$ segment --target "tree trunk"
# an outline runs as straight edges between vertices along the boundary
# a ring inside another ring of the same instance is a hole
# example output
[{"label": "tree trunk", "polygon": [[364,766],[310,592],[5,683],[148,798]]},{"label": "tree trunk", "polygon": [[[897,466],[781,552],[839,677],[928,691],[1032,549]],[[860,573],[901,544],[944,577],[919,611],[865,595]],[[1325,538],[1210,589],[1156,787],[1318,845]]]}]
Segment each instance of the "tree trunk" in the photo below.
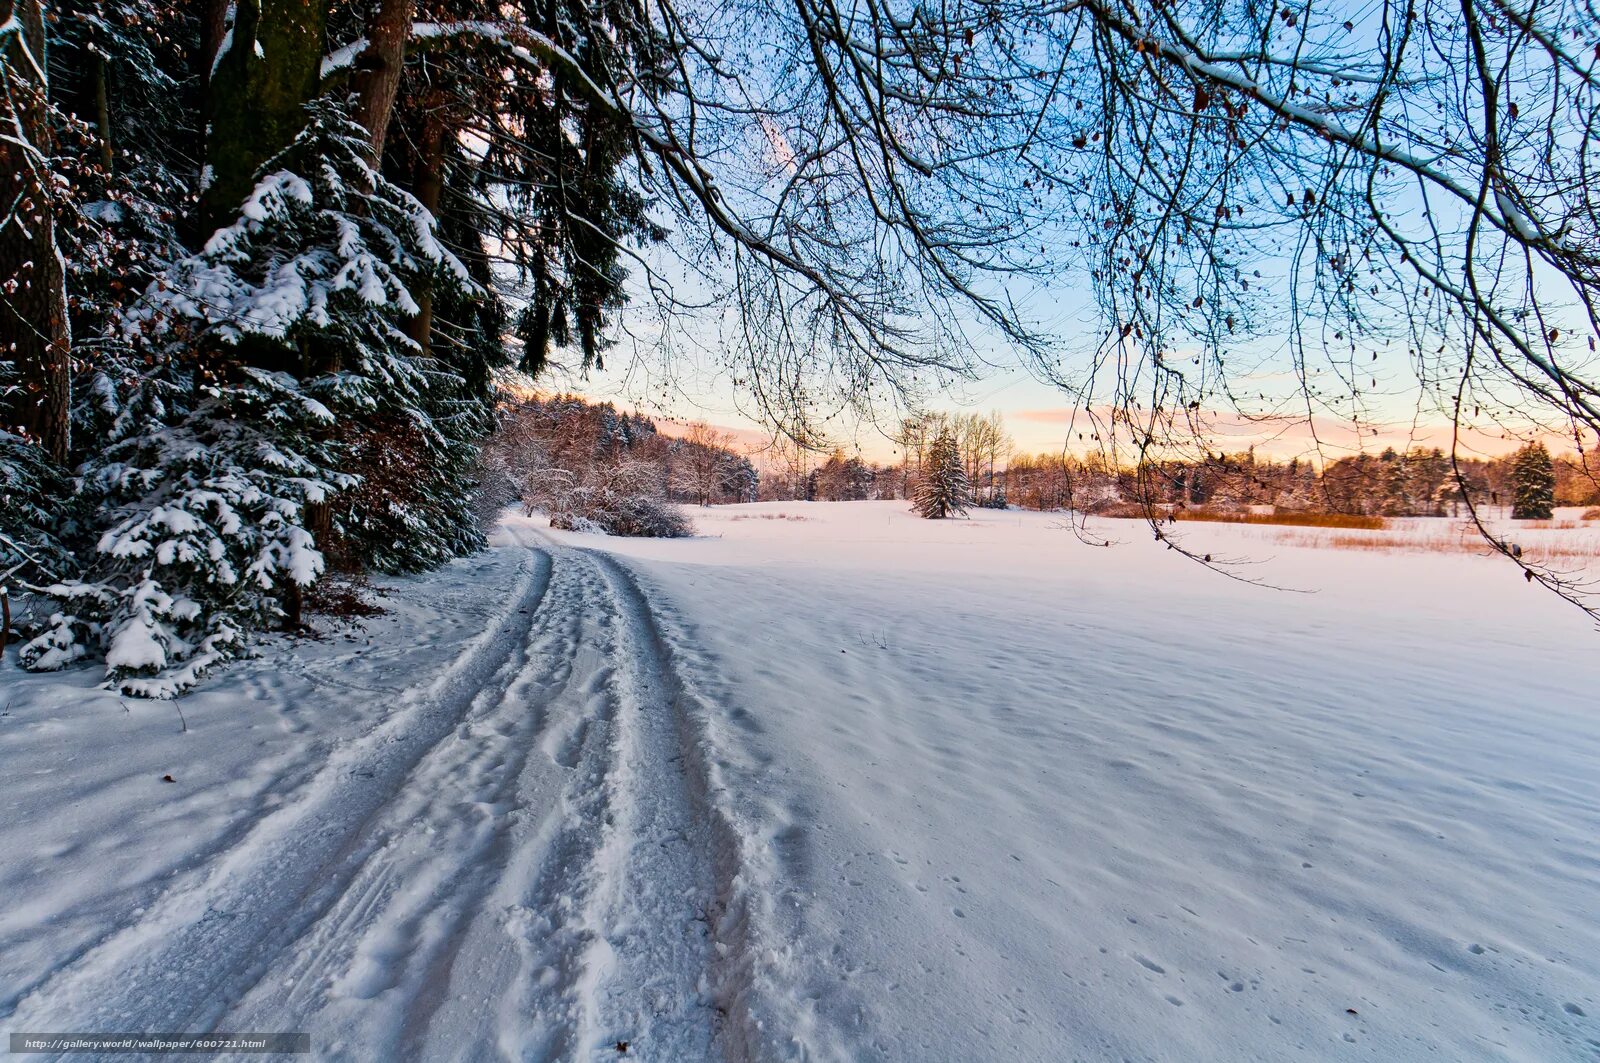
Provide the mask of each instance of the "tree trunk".
[{"label": "tree trunk", "polygon": [[289,632],[301,631],[304,627],[303,616],[303,589],[291,579],[284,582],[281,605],[284,613],[282,629]]},{"label": "tree trunk", "polygon": [[[444,99],[441,93],[433,92],[425,99],[422,126],[417,142],[417,159],[413,182],[415,198],[436,219],[439,215],[444,185],[445,151],[447,134],[443,109]],[[415,295],[420,312],[407,324],[408,335],[427,353],[431,346],[431,325],[433,313],[433,297],[431,288],[424,288]]]},{"label": "tree trunk", "polygon": [[324,29],[329,0],[237,0],[230,43],[217,59],[207,92],[207,109],[210,128],[206,154],[210,180],[202,195],[202,220],[209,230],[229,223],[253,188],[259,168],[293,141],[304,125],[304,106],[319,90]]},{"label": "tree trunk", "polygon": [[115,164],[109,103],[108,65],[102,53],[97,53],[94,62],[94,76],[97,134],[101,165],[107,180],[115,174]]},{"label": "tree trunk", "polygon": [[410,34],[415,0],[380,0],[367,25],[367,47],[358,60],[358,70],[355,81],[358,96],[355,119],[368,130],[370,151],[368,161],[375,169],[380,165],[387,131],[404,67],[405,46]]},{"label": "tree trunk", "polygon": [[55,241],[51,180],[47,169],[51,148],[45,49],[45,23],[41,0],[0,0],[0,26],[15,21],[13,30],[0,40],[0,78],[4,78],[4,99],[0,99],[0,121],[12,135],[0,139],[0,283],[0,333],[18,375],[21,392],[0,402],[0,420],[5,427],[20,428],[59,464],[67,462],[70,446],[70,327],[66,304],[64,266]]},{"label": "tree trunk", "polygon": [[198,13],[200,28],[200,47],[195,59],[195,71],[202,89],[208,88],[212,70],[227,29],[228,0],[201,0]]}]

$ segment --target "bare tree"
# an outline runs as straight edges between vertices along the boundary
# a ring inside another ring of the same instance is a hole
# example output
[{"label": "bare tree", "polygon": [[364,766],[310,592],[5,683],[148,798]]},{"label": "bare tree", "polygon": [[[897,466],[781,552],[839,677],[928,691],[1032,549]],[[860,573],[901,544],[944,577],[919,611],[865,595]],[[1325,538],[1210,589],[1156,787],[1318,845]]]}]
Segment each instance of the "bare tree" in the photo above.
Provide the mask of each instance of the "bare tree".
[{"label": "bare tree", "polygon": [[690,424],[681,441],[685,454],[684,467],[688,475],[694,497],[699,505],[707,507],[718,490],[735,443],[731,434],[714,428],[702,420]]},{"label": "bare tree", "polygon": [[[1593,355],[1600,318],[1600,210],[1592,190],[1597,152],[1596,13],[1577,1],[1530,9],[1504,2],[1260,5],[973,0],[938,7],[876,3],[848,8],[800,0],[781,9],[733,6],[738,37],[708,39],[702,7],[666,9],[664,32],[688,74],[669,94],[620,91],[664,199],[691,207],[684,222],[725,258],[743,327],[734,342],[763,404],[793,417],[828,400],[791,382],[822,375],[848,394],[973,367],[972,333],[1012,345],[1075,397],[1103,447],[1138,463],[1208,446],[1213,412],[1302,420],[1318,433],[1329,418],[1368,434],[1378,414],[1371,360],[1410,371],[1405,391],[1458,426],[1527,434],[1562,432],[1582,446],[1600,432],[1600,398]],[[1070,270],[1092,279],[1103,330],[1086,364],[1076,369],[1020,308],[1031,294],[1057,287]],[[1292,390],[1250,388],[1263,338],[1284,342]],[[1529,573],[1569,598],[1577,588],[1550,570]]]},{"label": "bare tree", "polygon": [[986,415],[974,413],[954,417],[950,422],[966,472],[968,480],[978,498],[987,498],[993,493],[997,464],[1010,449],[1011,443],[999,410]]}]

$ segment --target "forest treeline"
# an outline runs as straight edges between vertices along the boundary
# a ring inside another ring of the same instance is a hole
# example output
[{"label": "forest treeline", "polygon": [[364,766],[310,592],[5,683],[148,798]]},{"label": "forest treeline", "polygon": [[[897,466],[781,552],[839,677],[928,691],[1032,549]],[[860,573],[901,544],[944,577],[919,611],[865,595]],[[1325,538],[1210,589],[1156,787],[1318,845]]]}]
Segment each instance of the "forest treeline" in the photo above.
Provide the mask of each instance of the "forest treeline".
[{"label": "forest treeline", "polygon": [[760,483],[760,499],[836,501],[913,498],[932,441],[944,430],[951,434],[977,505],[1045,510],[1070,509],[1100,515],[1143,516],[1149,506],[1161,511],[1189,508],[1227,511],[1267,505],[1281,511],[1383,517],[1460,516],[1468,499],[1481,506],[1513,506],[1530,488],[1527,469],[1519,476],[1519,460],[1548,470],[1549,485],[1534,492],[1552,506],[1600,506],[1600,484],[1589,467],[1567,456],[1552,456],[1544,446],[1528,447],[1501,457],[1452,460],[1439,448],[1386,449],[1333,459],[1319,466],[1309,460],[1258,457],[1253,448],[1231,454],[1218,452],[1197,460],[1120,464],[1099,451],[1081,455],[1062,452],[1018,453],[999,412],[987,414],[927,414],[905,420],[893,437],[903,456],[897,462],[875,463],[838,449],[824,458],[775,444],[771,469]]},{"label": "forest treeline", "polygon": [[[998,483],[1011,504],[1032,509],[1076,508],[1086,512],[1137,515],[1146,495],[1162,508],[1205,507],[1222,510],[1271,505],[1281,511],[1399,517],[1456,516],[1463,515],[1467,498],[1482,506],[1513,506],[1518,491],[1518,452],[1491,459],[1461,459],[1459,465],[1464,494],[1448,456],[1436,448],[1417,448],[1403,452],[1393,449],[1333,459],[1320,470],[1310,461],[1257,457],[1253,449],[1233,454],[1217,453],[1199,461],[1149,463],[1142,469],[1113,466],[1098,455],[1080,458],[1056,452],[1012,457]],[[1600,504],[1600,489],[1591,473],[1576,461],[1546,455],[1551,476],[1550,503],[1557,506],[1592,506]]]}]

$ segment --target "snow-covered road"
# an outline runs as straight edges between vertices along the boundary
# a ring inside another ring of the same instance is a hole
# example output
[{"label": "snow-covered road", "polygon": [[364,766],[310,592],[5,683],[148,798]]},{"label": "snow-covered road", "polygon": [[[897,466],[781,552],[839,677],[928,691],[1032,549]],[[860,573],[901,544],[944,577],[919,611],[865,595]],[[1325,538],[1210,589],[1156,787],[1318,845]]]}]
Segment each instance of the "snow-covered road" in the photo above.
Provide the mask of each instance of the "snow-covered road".
[{"label": "snow-covered road", "polygon": [[721,1058],[726,1024],[715,993],[726,981],[717,963],[730,952],[718,929],[739,925],[728,911],[732,853],[710,805],[697,726],[649,606],[627,570],[606,555],[549,544],[522,527],[523,552],[498,615],[431,678],[397,694],[368,731],[336,745],[322,766],[136,913],[28,988],[5,1025],[14,1030],[313,1030],[318,1056],[352,1059],[615,1059],[624,1041],[643,1059],[690,1060]]}]

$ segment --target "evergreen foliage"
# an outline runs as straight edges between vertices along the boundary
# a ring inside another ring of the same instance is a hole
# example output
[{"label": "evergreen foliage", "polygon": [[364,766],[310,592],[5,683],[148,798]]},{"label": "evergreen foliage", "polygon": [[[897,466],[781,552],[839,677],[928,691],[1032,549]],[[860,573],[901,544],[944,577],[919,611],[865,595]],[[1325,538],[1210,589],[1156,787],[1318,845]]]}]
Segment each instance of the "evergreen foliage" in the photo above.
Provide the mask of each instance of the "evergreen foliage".
[{"label": "evergreen foliage", "polygon": [[1551,456],[1543,443],[1534,443],[1524,447],[1515,454],[1511,477],[1513,496],[1512,518],[1517,519],[1550,519],[1553,515],[1555,483],[1555,472]]},{"label": "evergreen foliage", "polygon": [[64,517],[60,500],[67,494],[66,477],[35,444],[12,433],[0,429],[0,593],[6,593],[15,582],[32,582],[50,578],[65,567],[66,553],[57,535]]},{"label": "evergreen foliage", "polygon": [[484,415],[400,327],[417,310],[409,284],[471,286],[463,268],[437,241],[429,214],[362,161],[361,132],[333,105],[318,104],[291,148],[269,162],[235,223],[217,231],[199,253],[177,260],[120,320],[122,338],[155,367],[128,383],[101,377],[96,388],[112,416],[105,447],[81,468],[82,497],[110,522],[86,552],[84,578],[58,581],[43,591],[57,605],[47,629],[22,649],[27,668],[55,669],[89,653],[104,655],[109,680],[129,695],[168,696],[184,691],[214,664],[237,652],[247,632],[297,616],[299,594],[326,565],[312,532],[316,507],[327,510],[326,537],[379,568],[398,569],[434,564],[478,543],[464,485]]},{"label": "evergreen foliage", "polygon": [[973,503],[973,494],[956,439],[947,429],[937,437],[929,449],[924,470],[916,489],[913,501],[916,512],[924,518],[937,519],[964,514]]},{"label": "evergreen foliage", "polygon": [[632,83],[631,91],[655,97],[667,90],[673,70],[648,8],[630,0],[601,4],[576,3],[569,0],[523,0],[526,24],[559,46],[583,68],[582,76],[557,63],[547,81],[519,71],[496,87],[492,106],[476,108],[475,118],[491,123],[496,131],[484,159],[472,167],[503,189],[509,210],[491,212],[494,237],[514,269],[521,311],[515,320],[522,347],[521,369],[535,375],[543,369],[556,347],[577,347],[583,369],[602,367],[608,327],[624,300],[628,271],[620,264],[626,242],[648,245],[665,239],[667,230],[651,218],[634,165],[636,140],[631,116],[597,103],[578,81],[580,76],[606,85],[616,80]]},{"label": "evergreen foliage", "polygon": [[736,503],[746,503],[758,501],[761,477],[748,457],[730,454],[719,469],[718,486],[722,494]]}]

